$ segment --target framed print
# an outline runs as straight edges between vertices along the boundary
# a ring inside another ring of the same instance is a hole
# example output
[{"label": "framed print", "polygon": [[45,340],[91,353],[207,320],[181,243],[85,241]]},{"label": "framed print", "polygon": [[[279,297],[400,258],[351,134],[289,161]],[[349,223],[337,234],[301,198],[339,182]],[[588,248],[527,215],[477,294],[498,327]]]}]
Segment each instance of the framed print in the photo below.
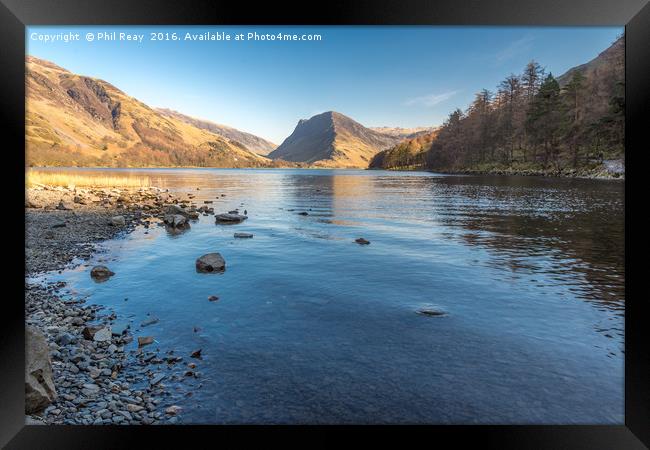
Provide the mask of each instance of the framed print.
[{"label": "framed print", "polygon": [[540,4],[535,2],[360,2],[329,5],[316,13],[274,4],[259,7],[205,2],[2,1],[3,120],[9,178],[6,204],[19,211],[7,216],[6,225],[22,222],[6,234],[15,254],[7,263],[8,285],[23,292],[7,296],[3,342],[2,444],[10,448],[132,448],[134,436],[168,444],[172,435],[187,443],[216,436],[232,446],[258,434],[330,438],[331,431],[379,436],[409,435],[502,448],[643,448],[648,445],[648,363],[645,301],[630,289],[630,198],[629,178],[640,179],[640,155],[647,146],[650,7],[643,1]]}]

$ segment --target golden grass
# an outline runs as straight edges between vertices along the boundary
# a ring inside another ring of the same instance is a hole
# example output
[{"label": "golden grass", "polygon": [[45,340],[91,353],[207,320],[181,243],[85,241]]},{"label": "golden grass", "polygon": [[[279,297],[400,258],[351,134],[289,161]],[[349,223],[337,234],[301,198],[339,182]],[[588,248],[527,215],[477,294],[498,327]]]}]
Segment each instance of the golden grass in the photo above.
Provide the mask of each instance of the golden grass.
[{"label": "golden grass", "polygon": [[149,177],[133,176],[117,176],[95,175],[70,174],[66,173],[45,172],[33,170],[26,171],[26,186],[44,185],[51,186],[62,186],[66,187],[72,185],[80,187],[147,187],[151,186]]}]

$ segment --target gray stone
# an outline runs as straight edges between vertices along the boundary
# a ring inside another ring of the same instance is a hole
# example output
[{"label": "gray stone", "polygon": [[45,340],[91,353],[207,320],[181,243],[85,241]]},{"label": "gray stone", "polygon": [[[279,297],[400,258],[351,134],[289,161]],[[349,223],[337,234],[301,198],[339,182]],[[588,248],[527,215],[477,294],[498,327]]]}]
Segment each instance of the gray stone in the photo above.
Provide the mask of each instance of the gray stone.
[{"label": "gray stone", "polygon": [[98,281],[104,281],[116,274],[105,266],[99,265],[92,268],[90,274],[92,278]]},{"label": "gray stone", "polygon": [[114,322],[111,327],[113,336],[120,336],[126,333],[126,331],[130,328],[130,324],[126,322],[120,322],[122,321],[118,322]]},{"label": "gray stone", "polygon": [[220,223],[231,224],[240,223],[247,219],[247,216],[242,215],[237,213],[224,213],[222,214],[215,215],[215,219],[216,223]]},{"label": "gray stone", "polygon": [[151,379],[150,384],[150,385],[154,386],[160,383],[166,376],[165,374],[157,374]]},{"label": "gray stone", "polygon": [[55,342],[56,340],[56,343],[62,346],[67,346],[67,345],[75,343],[77,341],[76,337],[68,333],[62,333],[57,336]]},{"label": "gray stone", "polygon": [[164,218],[164,223],[171,226],[176,228],[184,226],[186,223],[187,219],[184,215],[178,214],[169,214],[171,215],[166,215]]},{"label": "gray stone", "polygon": [[52,376],[52,369],[49,354],[49,349],[44,335],[34,327],[27,326],[25,337],[25,411],[28,415],[39,411],[43,409],[56,399],[57,395]]},{"label": "gray stone", "polygon": [[124,226],[126,225],[126,221],[124,216],[118,215],[119,216],[115,216],[110,219],[110,224],[114,226]]},{"label": "gray stone", "polygon": [[253,234],[252,233],[242,232],[236,232],[238,233],[234,233],[234,238],[253,238]]},{"label": "gray stone", "polygon": [[159,319],[155,317],[149,317],[151,318],[147,319],[141,323],[141,327],[145,327],[159,322]]},{"label": "gray stone", "polygon": [[110,327],[105,327],[101,329],[97,331],[96,331],[93,337],[93,341],[98,342],[106,342],[111,340],[112,334]]},{"label": "gray stone", "polygon": [[197,272],[207,273],[214,272],[223,272],[225,269],[225,261],[222,256],[218,253],[211,253],[204,255],[197,259],[195,264]]},{"label": "gray stone", "polygon": [[149,336],[145,336],[141,337],[138,337],[138,346],[141,347],[153,343],[154,339],[153,337]]}]

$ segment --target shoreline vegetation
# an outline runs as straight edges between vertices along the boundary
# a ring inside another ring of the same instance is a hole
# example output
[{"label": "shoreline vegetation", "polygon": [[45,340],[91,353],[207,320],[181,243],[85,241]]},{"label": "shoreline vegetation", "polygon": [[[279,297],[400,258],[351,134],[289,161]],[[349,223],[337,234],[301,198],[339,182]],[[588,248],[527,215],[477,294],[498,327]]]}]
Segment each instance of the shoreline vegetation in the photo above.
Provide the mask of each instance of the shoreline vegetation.
[{"label": "shoreline vegetation", "polygon": [[101,188],[110,187],[150,187],[150,180],[148,177],[126,176],[105,176],[58,173],[54,171],[50,172],[46,172],[31,169],[27,170],[25,179],[27,187],[52,187],[59,186],[66,187],[70,186],[89,187],[97,187]]},{"label": "shoreline vegetation", "polygon": [[511,74],[498,84],[496,91],[480,90],[466,110],[457,109],[451,112],[442,126],[428,135],[419,136],[377,153],[370,163],[370,168],[395,169],[418,167],[428,170],[445,172],[537,175],[570,177],[613,178],[624,177],[625,144],[624,127],[625,119],[624,36],[621,36],[607,49],[590,62],[571,69],[557,78],[534,60],[529,62],[520,74]]},{"label": "shoreline vegetation", "polygon": [[[176,354],[173,349],[165,351],[163,337],[149,335],[145,327],[154,320],[150,317],[123,318],[100,304],[85,305],[86,298],[66,292],[66,281],[44,281],[38,278],[46,273],[82,266],[96,282],[106,281],[93,275],[113,272],[100,266],[91,268],[87,262],[99,249],[96,244],[130,233],[137,227],[170,226],[165,224],[170,209],[196,218],[200,212],[210,214],[205,206],[196,209],[189,194],[187,199],[179,199],[165,190],[150,186],[115,188],[122,180],[110,178],[112,186],[88,188],[38,185],[26,188],[25,212],[26,226],[25,255],[26,370],[26,424],[175,424],[183,412],[174,402],[171,391],[165,383],[172,382],[181,387],[181,395],[191,396],[194,389],[201,388],[200,361],[189,355]],[[128,346],[135,340],[138,344],[136,348]],[[110,265],[102,257],[100,263]]]},{"label": "shoreline vegetation", "polygon": [[575,178],[601,180],[625,180],[624,163],[622,159],[614,159],[601,162],[594,162],[588,166],[577,168],[562,168],[558,169],[550,168],[546,168],[542,165],[524,164],[514,164],[510,165],[496,164],[484,164],[471,167],[452,170],[439,169],[435,170],[416,165],[391,168],[370,168],[367,170],[412,171],[422,171],[452,175],[475,175],[528,176],[558,178]]}]

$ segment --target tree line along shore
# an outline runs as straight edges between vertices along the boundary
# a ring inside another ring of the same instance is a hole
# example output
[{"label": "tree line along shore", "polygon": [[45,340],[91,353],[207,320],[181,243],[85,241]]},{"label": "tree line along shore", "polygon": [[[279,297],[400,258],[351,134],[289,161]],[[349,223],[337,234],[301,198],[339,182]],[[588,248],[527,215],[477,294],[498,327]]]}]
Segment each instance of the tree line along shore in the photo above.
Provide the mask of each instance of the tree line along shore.
[{"label": "tree line along shore", "polygon": [[370,163],[371,168],[403,170],[421,169],[448,172],[601,177],[617,178],[624,176],[624,127],[625,121],[624,44],[622,36],[609,48],[589,63],[574,68],[557,78],[536,61],[529,62],[520,74],[511,74],[501,81],[494,92],[486,89],[480,91],[465,111],[458,109],[451,112],[443,125],[432,133],[409,140],[377,154]]}]

